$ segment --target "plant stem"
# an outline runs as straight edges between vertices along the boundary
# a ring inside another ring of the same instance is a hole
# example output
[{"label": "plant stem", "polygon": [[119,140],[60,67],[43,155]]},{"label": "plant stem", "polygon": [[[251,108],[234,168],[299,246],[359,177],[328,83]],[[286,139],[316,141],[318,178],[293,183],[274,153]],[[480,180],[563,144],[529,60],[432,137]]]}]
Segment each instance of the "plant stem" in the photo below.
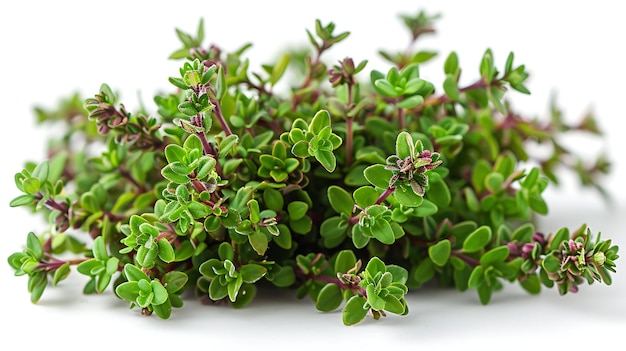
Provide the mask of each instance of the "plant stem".
[{"label": "plant stem", "polygon": [[350,166],[352,162],[353,144],[353,117],[347,117],[346,122],[346,166]]},{"label": "plant stem", "polygon": [[390,186],[379,196],[375,204],[378,205],[385,201],[387,197],[388,197],[395,191],[396,187],[394,186]]},{"label": "plant stem", "polygon": [[399,131],[400,131],[404,130],[405,126],[405,117],[404,108],[400,108],[398,111],[398,125]]},{"label": "plant stem", "polygon": [[211,102],[215,107],[213,111],[215,114],[217,120],[221,127],[225,133],[226,137],[232,134],[232,132],[225,119],[222,113],[220,105],[218,101],[213,98],[211,98]]},{"label": "plant stem", "polygon": [[[223,174],[221,166],[218,160],[218,156],[213,149],[209,143],[207,138],[205,132],[200,132],[194,133],[200,138],[202,145],[204,154],[214,158],[216,161],[215,165],[218,175],[223,179]],[[192,124],[199,127],[203,126],[202,118],[206,118],[203,114],[199,114],[191,119]]]},{"label": "plant stem", "polygon": [[481,264],[479,261],[464,254],[459,250],[454,250],[451,252],[451,256],[452,255],[459,258],[472,267],[475,267]]},{"label": "plant stem", "polygon": [[122,166],[120,166],[119,169],[120,174],[134,186],[136,187],[138,192],[141,193],[145,192],[145,190],[144,186],[138,183],[133,177],[129,171],[129,170]]},{"label": "plant stem", "polygon": [[[346,165],[350,166],[352,162],[353,144],[353,125],[354,117],[349,115],[346,119]],[[353,108],[353,87],[351,84],[347,84],[348,94],[348,101],[347,105],[349,110]]]},{"label": "plant stem", "polygon": [[[394,192],[396,188],[395,186],[390,186],[392,187],[389,187],[380,195],[375,203],[375,205],[379,205],[384,202],[386,198],[387,198]],[[352,225],[356,225],[354,224],[358,223],[360,217],[363,212],[363,209],[360,213],[350,218],[349,223]]]},{"label": "plant stem", "polygon": [[356,285],[347,284],[342,281],[338,278],[321,275],[315,275],[311,273],[305,274],[299,267],[296,272],[296,273],[301,279],[306,280],[310,279],[321,282],[328,283],[336,284],[340,288],[344,290],[351,290],[357,292],[365,297],[367,296],[366,292],[364,288],[360,286],[355,284]]},{"label": "plant stem", "polygon": [[72,266],[76,266],[85,261],[89,259],[88,258],[84,258],[65,261],[56,259],[53,258],[53,261],[42,262],[38,265],[38,269],[45,269],[46,271],[50,271],[56,269],[57,269],[65,264],[68,264]]}]

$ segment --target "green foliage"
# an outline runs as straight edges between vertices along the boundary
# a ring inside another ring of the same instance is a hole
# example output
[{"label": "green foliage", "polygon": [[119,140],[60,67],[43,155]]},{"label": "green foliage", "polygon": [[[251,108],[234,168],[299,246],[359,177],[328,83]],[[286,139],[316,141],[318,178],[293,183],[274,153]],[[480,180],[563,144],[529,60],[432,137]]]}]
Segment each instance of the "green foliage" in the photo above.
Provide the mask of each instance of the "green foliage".
[{"label": "green foliage", "polygon": [[[93,97],[84,99],[75,94],[54,110],[36,109],[38,123],[63,123],[68,131],[50,141],[49,160],[28,163],[14,176],[18,193],[9,204],[44,215],[51,227],[38,235],[29,232],[24,250],[10,255],[8,262],[18,276],[27,276],[31,302],[38,302],[49,282],[56,286],[74,270],[89,277],[83,293],[102,293],[109,288],[143,314],[168,319],[174,308],[183,307],[182,292],[193,291],[198,298],[227,303],[239,309],[252,302],[258,288],[293,289],[298,298],[310,297],[319,311],[342,310],[342,323],[353,326],[368,316],[407,315],[406,293],[433,281],[460,291],[475,290],[481,303],[487,304],[504,283],[517,283],[532,295],[555,286],[560,294],[577,291],[583,283],[611,283],[619,248],[583,226],[571,232],[567,227],[546,235],[534,227],[534,217],[549,214],[543,191],[559,181],[556,169],[567,168],[580,176],[582,186],[592,186],[604,193],[600,177],[609,171],[609,163],[602,155],[589,166],[560,143],[561,136],[571,131],[601,134],[591,115],[578,125],[568,125],[554,105],[551,126],[513,111],[507,99],[510,93],[529,93],[525,65],[516,65],[511,52],[502,66],[490,48],[484,51],[473,83],[461,86],[461,64],[456,52],[447,53],[443,68],[445,77],[440,86],[422,78],[423,64],[439,54],[433,50],[413,51],[414,42],[433,30],[437,17],[423,13],[400,17],[412,36],[411,47],[397,52],[379,52],[391,65],[383,72],[367,69],[367,60],[356,63],[349,56],[330,67],[323,61],[326,51],[349,37],[349,32],[335,33],[335,24],[316,21],[313,30],[306,31],[313,52],[282,52],[275,61],[253,72],[245,55],[250,43],[228,54],[215,45],[205,46],[203,20],[193,34],[175,29],[182,44],[169,58],[182,61],[178,74],[168,78],[173,90],[154,96],[155,114],[128,111],[111,87],[104,83]],[[276,90],[289,73],[297,79],[286,94]],[[528,144],[551,145],[546,156],[531,154]],[[84,140],[89,147],[76,146],[71,140]],[[70,232],[85,233],[84,239]]]}]

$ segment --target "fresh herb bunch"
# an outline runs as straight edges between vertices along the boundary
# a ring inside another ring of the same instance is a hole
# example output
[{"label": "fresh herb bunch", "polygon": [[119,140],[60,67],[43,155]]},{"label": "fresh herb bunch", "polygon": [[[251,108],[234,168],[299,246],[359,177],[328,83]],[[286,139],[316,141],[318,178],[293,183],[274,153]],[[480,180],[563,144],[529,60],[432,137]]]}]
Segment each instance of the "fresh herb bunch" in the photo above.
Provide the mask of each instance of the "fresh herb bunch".
[{"label": "fresh herb bunch", "polygon": [[[500,69],[489,49],[483,55],[475,83],[460,87],[461,70],[456,52],[448,53],[444,66],[445,79],[440,87],[419,77],[422,64],[434,58],[437,53],[412,49],[421,36],[433,33],[437,17],[423,13],[401,17],[412,36],[411,46],[397,53],[380,51],[390,66],[386,72],[366,71],[367,62],[347,57],[330,66],[322,60],[326,51],[349,36],[348,32],[336,33],[334,24],[316,21],[314,31],[306,31],[312,51],[285,51],[277,61],[253,73],[244,54],[251,44],[226,54],[216,45],[205,46],[202,19],[195,34],[175,30],[183,45],[169,57],[183,62],[177,76],[169,78],[173,91],[153,96],[157,112],[129,111],[106,83],[94,97],[84,99],[76,93],[54,109],[36,108],[39,123],[60,123],[66,127],[61,136],[50,140],[48,160],[28,163],[14,178],[22,194],[11,200],[10,207],[24,206],[46,217],[51,226],[40,234],[28,233],[25,251],[12,254],[7,260],[18,276],[27,275],[31,302],[38,303],[46,287],[58,285],[74,270],[89,277],[83,293],[103,293],[109,288],[144,314],[168,319],[174,307],[182,307],[185,291],[205,301],[228,302],[239,309],[252,301],[258,288],[294,289],[299,298],[310,297],[321,312],[343,308],[343,324],[354,325],[365,318],[408,313],[405,296],[409,290],[433,283],[462,290],[474,289],[483,305],[507,282],[517,282],[529,293],[538,294],[542,287],[556,287],[560,294],[577,291],[581,284],[597,281],[610,284],[619,249],[583,225],[545,235],[534,227],[533,216],[549,214],[542,195],[549,183],[558,183],[557,168],[568,168],[578,174],[584,186],[592,186],[603,192],[598,179],[610,169],[605,156],[588,165],[560,143],[561,136],[573,131],[601,135],[591,114],[575,125],[567,125],[555,105],[550,122],[527,118],[514,111],[507,99],[511,90],[527,94],[525,65],[517,65],[511,52]],[[528,144],[548,145],[546,155],[528,154]],[[282,94],[279,87],[286,84],[290,88]],[[288,76],[298,83],[285,83]]]}]

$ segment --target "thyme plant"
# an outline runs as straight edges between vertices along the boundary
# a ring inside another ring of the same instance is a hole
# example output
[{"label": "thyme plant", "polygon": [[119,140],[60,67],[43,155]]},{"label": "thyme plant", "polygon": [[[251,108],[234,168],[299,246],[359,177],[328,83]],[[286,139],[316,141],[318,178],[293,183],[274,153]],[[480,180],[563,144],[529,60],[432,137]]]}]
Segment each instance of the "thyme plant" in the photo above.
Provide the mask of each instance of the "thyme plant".
[{"label": "thyme plant", "polygon": [[[217,45],[205,45],[202,19],[195,34],[176,29],[181,46],[168,58],[181,61],[179,72],[169,77],[171,91],[154,96],[155,112],[129,110],[106,83],[88,99],[74,94],[52,109],[36,108],[38,123],[65,125],[64,132],[49,141],[49,159],[28,163],[14,177],[19,192],[9,206],[23,206],[45,217],[51,225],[39,233],[27,233],[25,249],[7,258],[16,276],[27,276],[31,302],[38,302],[46,288],[59,284],[73,272],[89,277],[83,291],[86,295],[111,291],[141,312],[165,319],[183,305],[186,291],[206,302],[226,302],[239,309],[253,300],[257,289],[292,289],[299,298],[310,298],[320,312],[342,309],[343,324],[354,325],[370,315],[376,320],[389,313],[407,315],[406,293],[431,283],[476,293],[483,305],[506,283],[517,283],[532,295],[550,287],[565,295],[595,281],[610,284],[619,248],[585,226],[544,233],[536,229],[533,216],[549,214],[544,189],[559,181],[557,169],[566,168],[578,174],[583,185],[603,191],[598,179],[610,169],[605,157],[586,163],[562,145],[561,136],[573,131],[601,135],[591,114],[574,126],[566,123],[555,105],[549,122],[523,116],[512,108],[508,98],[511,93],[528,94],[526,66],[516,63],[513,52],[501,63],[490,49],[485,50],[473,84],[460,85],[461,61],[455,52],[447,53],[443,69],[446,78],[439,85],[421,78],[422,65],[437,53],[412,49],[421,36],[433,34],[436,17],[423,12],[401,18],[413,38],[410,47],[396,52],[379,52],[389,65],[387,71],[367,70],[367,62],[348,57],[330,64],[323,59],[328,50],[347,38],[350,32],[337,32],[335,24],[316,21],[307,34],[310,51],[285,51],[273,62],[253,71],[245,55],[250,43],[233,52],[225,52]],[[538,155],[527,151],[530,144],[546,145],[546,154]],[[285,93],[277,88],[281,83],[290,86]]]}]

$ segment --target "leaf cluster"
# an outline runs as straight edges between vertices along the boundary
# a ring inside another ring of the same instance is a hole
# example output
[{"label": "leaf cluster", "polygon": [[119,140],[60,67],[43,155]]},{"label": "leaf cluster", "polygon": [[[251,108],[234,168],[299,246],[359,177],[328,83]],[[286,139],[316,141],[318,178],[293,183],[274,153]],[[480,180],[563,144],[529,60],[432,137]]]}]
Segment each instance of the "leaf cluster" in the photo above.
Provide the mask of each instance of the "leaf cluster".
[{"label": "leaf cluster", "polygon": [[[65,132],[49,141],[49,160],[30,162],[14,177],[19,194],[10,203],[10,207],[25,207],[47,218],[50,227],[40,234],[28,233],[25,249],[10,256],[8,262],[18,276],[27,276],[31,301],[38,302],[50,280],[56,286],[74,270],[89,278],[83,293],[103,293],[109,288],[143,314],[166,319],[183,304],[182,292],[192,291],[197,298],[243,307],[252,302],[258,288],[293,289],[299,298],[309,297],[321,312],[342,308],[342,323],[354,326],[369,315],[376,320],[388,314],[407,315],[405,295],[430,283],[475,292],[483,305],[506,283],[517,283],[530,294],[555,286],[560,294],[576,292],[583,283],[611,283],[619,248],[582,225],[571,233],[567,227],[551,234],[535,229],[534,219],[549,212],[543,194],[548,186],[558,184],[557,167],[578,173],[582,184],[602,191],[601,176],[609,171],[610,164],[603,155],[589,165],[562,145],[562,136],[572,131],[601,134],[592,116],[586,116],[579,125],[567,125],[556,107],[548,123],[523,116],[510,106],[509,93],[528,94],[526,67],[515,63],[511,52],[501,67],[491,49],[484,50],[474,83],[462,86],[460,59],[454,51],[447,54],[443,68],[446,77],[440,85],[425,80],[420,73],[438,53],[412,49],[421,35],[434,33],[435,16],[420,13],[401,17],[412,38],[410,46],[398,53],[379,52],[390,64],[388,71],[367,70],[367,61],[347,57],[332,66],[324,61],[326,51],[349,37],[349,32],[335,33],[336,24],[317,21],[313,31],[307,31],[311,52],[282,52],[278,60],[253,71],[245,54],[251,43],[226,54],[216,44],[205,45],[203,20],[194,34],[175,30],[182,44],[169,58],[182,61],[178,72],[169,78],[173,90],[153,96],[154,112],[127,109],[107,83],[92,97],[83,99],[75,95],[59,104],[58,109],[36,109],[38,122],[64,124]],[[288,74],[297,78],[287,93],[276,90]],[[547,157],[530,151],[529,144],[545,145]],[[76,145],[77,138],[91,147]]]}]

